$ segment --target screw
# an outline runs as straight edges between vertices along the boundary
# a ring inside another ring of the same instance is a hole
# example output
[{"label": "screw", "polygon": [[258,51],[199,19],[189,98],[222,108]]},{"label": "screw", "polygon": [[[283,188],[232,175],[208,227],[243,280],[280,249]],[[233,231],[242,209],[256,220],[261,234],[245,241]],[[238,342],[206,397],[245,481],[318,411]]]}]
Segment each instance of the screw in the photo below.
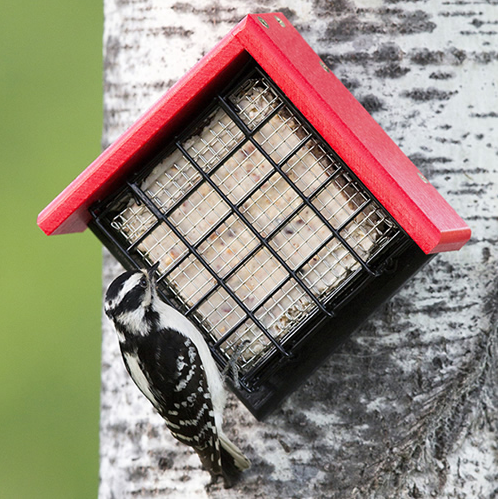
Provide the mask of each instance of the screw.
[{"label": "screw", "polygon": [[274,16],[278,23],[283,27],[285,27],[286,26],[284,21],[282,19],[275,15],[276,16]]},{"label": "screw", "polygon": [[428,184],[429,182],[428,180],[422,173],[418,172],[417,173],[419,177],[424,183]]},{"label": "screw", "polygon": [[267,21],[262,18],[258,16],[258,19],[262,25],[266,28],[269,28],[269,26],[267,22]]}]

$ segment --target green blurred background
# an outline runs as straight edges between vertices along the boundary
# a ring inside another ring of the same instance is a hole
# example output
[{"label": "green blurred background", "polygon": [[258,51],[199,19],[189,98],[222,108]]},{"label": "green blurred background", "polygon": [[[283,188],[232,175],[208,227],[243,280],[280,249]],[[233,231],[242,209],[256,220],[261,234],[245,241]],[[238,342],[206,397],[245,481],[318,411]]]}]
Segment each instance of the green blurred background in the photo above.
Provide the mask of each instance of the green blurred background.
[{"label": "green blurred background", "polygon": [[47,237],[36,225],[37,214],[99,154],[102,122],[102,0],[0,0],[0,93],[1,207],[2,219],[1,270],[0,456],[0,497],[96,497],[98,485],[98,434],[100,369],[101,245],[91,233]]}]

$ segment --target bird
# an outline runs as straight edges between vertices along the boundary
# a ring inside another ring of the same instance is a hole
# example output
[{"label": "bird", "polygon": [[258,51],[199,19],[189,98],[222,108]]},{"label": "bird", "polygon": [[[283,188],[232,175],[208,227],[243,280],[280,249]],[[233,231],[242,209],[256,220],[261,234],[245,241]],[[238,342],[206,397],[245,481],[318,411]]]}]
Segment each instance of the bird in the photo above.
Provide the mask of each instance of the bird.
[{"label": "bird", "polygon": [[165,421],[167,428],[178,441],[193,448],[205,469],[211,474],[212,483],[222,477],[226,488],[231,487],[242,472],[250,467],[250,462],[244,454],[225,434],[222,428],[226,394],[222,377],[203,336],[190,320],[174,308],[165,303],[158,294],[156,277],[159,261],[148,269],[128,271],[117,277],[108,287],[104,302],[105,313],[114,323],[124,364],[129,375]]}]

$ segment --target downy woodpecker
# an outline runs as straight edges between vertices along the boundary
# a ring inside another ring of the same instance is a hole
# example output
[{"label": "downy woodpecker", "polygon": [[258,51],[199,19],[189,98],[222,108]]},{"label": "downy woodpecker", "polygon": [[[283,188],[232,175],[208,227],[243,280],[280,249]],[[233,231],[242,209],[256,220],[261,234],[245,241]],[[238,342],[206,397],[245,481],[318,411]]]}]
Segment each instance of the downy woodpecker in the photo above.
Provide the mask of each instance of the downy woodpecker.
[{"label": "downy woodpecker", "polygon": [[239,473],[250,466],[250,462],[237,447],[223,434],[222,423],[225,401],[225,392],[220,374],[203,336],[186,317],[162,301],[157,292],[155,277],[158,263],[148,270],[126,272],[115,279],[108,288],[105,299],[105,313],[114,322],[124,363],[128,372],[138,387],[164,419],[173,436],[181,442],[194,448],[205,468],[211,473],[212,477],[224,476],[225,486],[230,486]]}]

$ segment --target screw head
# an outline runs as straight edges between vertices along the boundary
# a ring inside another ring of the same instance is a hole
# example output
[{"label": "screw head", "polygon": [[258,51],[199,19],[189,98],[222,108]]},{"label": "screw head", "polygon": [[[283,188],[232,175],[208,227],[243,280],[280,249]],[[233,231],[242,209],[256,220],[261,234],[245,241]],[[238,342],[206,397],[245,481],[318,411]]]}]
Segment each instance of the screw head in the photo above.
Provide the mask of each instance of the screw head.
[{"label": "screw head", "polygon": [[286,25],[284,21],[282,19],[275,15],[276,16],[274,16],[277,21],[280,25],[280,26],[285,27],[286,27]]},{"label": "screw head", "polygon": [[269,28],[269,25],[266,20],[265,21],[262,17],[258,16],[258,19],[262,25],[266,28]]},{"label": "screw head", "polygon": [[417,173],[419,177],[424,183],[428,184],[429,182],[427,178],[420,172],[417,172]]}]

